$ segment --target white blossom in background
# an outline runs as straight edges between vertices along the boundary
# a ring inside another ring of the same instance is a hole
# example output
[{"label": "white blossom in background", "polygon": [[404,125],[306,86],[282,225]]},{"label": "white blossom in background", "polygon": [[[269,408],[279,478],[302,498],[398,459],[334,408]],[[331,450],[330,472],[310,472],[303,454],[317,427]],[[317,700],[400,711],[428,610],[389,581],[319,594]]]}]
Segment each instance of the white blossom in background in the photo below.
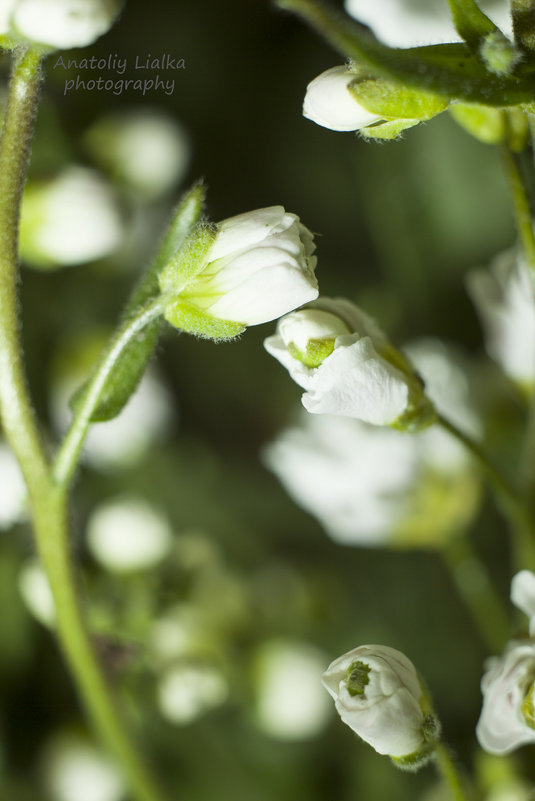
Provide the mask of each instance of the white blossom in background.
[{"label": "white blossom in background", "polygon": [[255,719],[260,729],[271,736],[283,740],[299,740],[313,737],[321,731],[329,718],[330,706],[318,680],[325,663],[324,655],[309,644],[297,641],[276,639],[264,642],[257,651],[255,658],[256,697],[255,704]]},{"label": "white blossom in background", "polygon": [[55,604],[50,585],[47,577],[41,565],[37,559],[30,559],[22,566],[18,579],[18,585],[21,596],[27,608],[40,623],[50,628],[55,627],[56,611]]},{"label": "white blossom in background", "polygon": [[[317,297],[318,289],[314,272],[317,260],[314,255],[315,247],[312,234],[300,221],[297,215],[286,212],[282,206],[273,206],[238,215],[227,219],[218,224],[215,238],[206,256],[203,268],[180,292],[180,299],[212,317],[245,325],[255,325],[272,320]],[[160,277],[162,292],[173,292],[175,278],[164,270]]]},{"label": "white blossom in background", "polygon": [[18,463],[9,447],[0,441],[0,530],[6,529],[26,518],[26,486]]},{"label": "white blossom in background", "polygon": [[[167,388],[154,368],[149,366],[135,392],[119,415],[111,420],[91,425],[84,448],[83,459],[93,467],[105,471],[111,471],[127,467],[137,462],[150,447],[167,436],[176,421],[176,406]],[[51,417],[58,432],[65,432],[72,418],[72,414],[69,408],[69,401],[84,379],[84,374],[76,370],[68,374],[60,375],[53,385],[51,400]]]},{"label": "white blossom in background", "polygon": [[[459,526],[474,507],[477,493],[475,480],[467,454],[448,433],[432,426],[412,435],[365,424],[359,421],[339,416],[302,414],[300,423],[282,432],[263,452],[264,462],[277,476],[293,500],[316,518],[335,541],[345,544],[376,546],[395,542],[406,524],[400,543],[414,540],[409,530],[423,527],[436,532],[441,525]],[[469,434],[478,436],[479,421],[472,407],[467,379],[450,351],[438,340],[425,339],[410,343],[405,350],[425,381],[427,393],[438,409]],[[415,516],[420,492],[425,492],[429,478],[444,483],[444,499],[451,499],[470,489],[465,509],[444,506],[434,492],[430,518],[421,512],[421,524]]]},{"label": "white blossom in background", "polygon": [[513,577],[511,585],[511,600],[515,605],[519,609],[527,615],[529,619],[529,633],[533,638],[535,635],[535,573],[528,570],[522,570]]},{"label": "white blossom in background", "polygon": [[319,75],[308,84],[303,105],[303,116],[321,126],[337,131],[356,131],[380,121],[382,117],[367,110],[349,91],[348,86],[357,76],[344,65],[331,68]]},{"label": "white blossom in background", "polygon": [[226,701],[229,692],[227,681],[223,674],[216,666],[209,664],[184,663],[165,672],[158,682],[157,691],[157,700],[159,709],[163,716],[171,722],[178,725],[186,725],[193,722],[208,711],[221,705]]},{"label": "white blossom in background", "polygon": [[93,557],[105,568],[113,572],[124,573],[148,569],[159,563],[168,555],[173,543],[173,532],[168,521],[149,504],[140,498],[132,496],[109,501],[97,507],[88,521],[87,538],[88,547]]},{"label": "white blossom in background", "polygon": [[78,735],[67,733],[61,733],[53,738],[46,746],[43,759],[44,781],[51,801],[124,801],[126,790],[125,785],[117,768],[110,758],[94,744]]},{"label": "white blossom in background", "polygon": [[113,114],[102,118],[91,128],[86,137],[90,151],[100,164],[111,172],[113,176],[145,198],[155,198],[173,189],[182,179],[189,164],[191,151],[188,137],[179,122],[159,109],[132,109],[125,112]]},{"label": "white blossom in background", "polygon": [[[393,47],[407,47],[461,41],[452,20],[447,0],[345,0],[345,10],[356,19],[369,26],[380,40]],[[512,25],[508,0],[481,0],[478,5],[506,35],[512,36]]]},{"label": "white blossom in background", "polygon": [[481,319],[484,331],[486,347],[489,354],[510,378],[522,386],[531,386],[535,379],[535,304],[533,282],[529,270],[522,257],[515,250],[509,250],[496,257],[491,264],[489,270],[477,270],[468,277],[468,289]]},{"label": "white blossom in background", "polygon": [[482,748],[493,754],[506,754],[525,744],[535,743],[535,641],[511,641],[507,646],[502,656],[489,658],[486,663],[486,671],[482,679],[483,706],[476,730],[477,737]]},{"label": "white blossom in background", "polygon": [[125,230],[117,199],[111,187],[96,171],[84,167],[74,166],[66,169],[52,180],[40,183],[30,183],[25,191],[21,213],[21,255],[23,260],[38,267],[50,267],[73,266],[103,258],[113,253],[121,243]]},{"label": "white blossom in background", "polygon": [[315,304],[287,315],[278,322],[276,334],[266,339],[264,343],[266,350],[287,368],[294,381],[306,390],[301,399],[307,411],[319,414],[332,414],[352,417],[377,425],[388,425],[396,423],[409,407],[411,390],[417,383],[416,377],[400,369],[382,355],[390,349],[388,341],[373,319],[352,303],[344,299],[321,298]]},{"label": "white blossom in background", "polygon": [[6,34],[21,38],[53,48],[67,49],[87,46],[109,30],[117,15],[120,7],[118,0],[2,0],[0,11],[0,35]]},{"label": "white blossom in background", "polygon": [[399,759],[410,757],[425,756],[432,748],[438,736],[439,726],[428,710],[428,704],[414,665],[404,654],[388,646],[366,645],[354,649],[332,662],[322,677],[323,684],[334,700],[336,708],[343,722],[379,753]]}]

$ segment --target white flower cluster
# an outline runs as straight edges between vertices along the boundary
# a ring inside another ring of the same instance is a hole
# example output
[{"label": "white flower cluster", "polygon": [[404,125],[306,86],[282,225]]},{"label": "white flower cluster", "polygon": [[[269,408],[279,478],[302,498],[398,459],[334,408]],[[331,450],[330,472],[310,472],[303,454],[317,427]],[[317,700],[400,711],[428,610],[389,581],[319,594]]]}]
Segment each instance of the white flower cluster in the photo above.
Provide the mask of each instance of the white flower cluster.
[{"label": "white flower cluster", "polygon": [[[387,544],[431,544],[464,524],[475,508],[477,497],[477,481],[465,451],[450,435],[434,425],[412,436],[387,428],[381,428],[341,416],[305,414],[300,424],[283,431],[264,451],[264,462],[277,476],[295,502],[316,517],[330,536],[343,544],[373,546]],[[455,357],[440,341],[420,339],[404,348],[426,383],[426,391],[438,410],[445,414],[467,433],[478,436],[479,422],[471,406],[468,382]],[[431,499],[427,505],[421,501],[427,493]]]},{"label": "white flower cluster", "polygon": [[535,743],[535,574],[527,570],[522,570],[513,579],[511,587],[511,599],[515,605],[529,617],[529,639],[510,641],[501,657],[493,657],[487,661],[486,670],[481,683],[483,698],[483,706],[476,730],[480,745],[487,751],[494,754],[506,754],[527,743]]}]

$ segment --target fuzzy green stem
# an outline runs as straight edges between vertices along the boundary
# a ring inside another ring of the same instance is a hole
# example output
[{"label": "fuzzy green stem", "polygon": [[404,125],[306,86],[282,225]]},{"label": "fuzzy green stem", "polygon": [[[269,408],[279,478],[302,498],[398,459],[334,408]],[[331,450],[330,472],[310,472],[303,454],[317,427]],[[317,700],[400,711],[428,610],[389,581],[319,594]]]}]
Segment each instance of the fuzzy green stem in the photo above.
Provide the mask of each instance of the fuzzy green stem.
[{"label": "fuzzy green stem", "polygon": [[105,352],[95,372],[85,393],[81,406],[76,413],[54,461],[53,472],[54,479],[58,485],[67,486],[73,477],[91,421],[92,415],[99,402],[108,379],[123,352],[135,336],[139,334],[147,325],[162,314],[163,302],[161,295],[154,300],[139,309],[135,315],[129,317],[115,335]]},{"label": "fuzzy green stem", "polygon": [[57,634],[84,706],[97,731],[116,759],[136,801],[165,801],[133,744],[116,708],[112,692],[98,663],[77,595],[68,539],[66,490],[54,483],[41,441],[27,387],[19,338],[17,285],[18,275],[17,243],[20,205],[28,161],[40,79],[40,57],[35,51],[22,49],[15,53],[7,107],[0,142],[0,416],[5,435],[19,462],[28,487],[33,516],[37,548],[50,583],[56,606]]},{"label": "fuzzy green stem", "polygon": [[15,53],[10,89],[0,143],[0,415],[5,435],[19,462],[31,494],[46,485],[48,466],[29,395],[22,360],[19,333],[17,294],[18,270],[18,228],[19,210],[26,173],[40,82],[40,58],[34,51],[22,49]]},{"label": "fuzzy green stem", "polygon": [[469,801],[468,793],[459,771],[454,761],[448,748],[442,743],[437,744],[434,754],[437,768],[444,782],[449,789],[453,801]]},{"label": "fuzzy green stem", "polygon": [[503,145],[502,150],[504,165],[510,189],[517,229],[526,261],[533,275],[535,276],[535,236],[533,228],[533,219],[529,193],[516,156],[507,145]]},{"label": "fuzzy green stem", "polygon": [[459,594],[468,610],[486,647],[493,653],[501,652],[509,636],[510,627],[508,615],[496,590],[485,566],[476,553],[466,535],[461,535],[453,538],[444,545],[441,551],[442,557],[450,572]]},{"label": "fuzzy green stem", "polygon": [[480,465],[489,482],[496,492],[496,499],[504,515],[509,521],[513,538],[513,551],[514,561],[517,569],[525,568],[535,570],[535,522],[522,498],[502,474],[492,463],[482,447],[470,437],[445,418],[439,414],[437,418],[437,423],[450,433],[464,445]]}]

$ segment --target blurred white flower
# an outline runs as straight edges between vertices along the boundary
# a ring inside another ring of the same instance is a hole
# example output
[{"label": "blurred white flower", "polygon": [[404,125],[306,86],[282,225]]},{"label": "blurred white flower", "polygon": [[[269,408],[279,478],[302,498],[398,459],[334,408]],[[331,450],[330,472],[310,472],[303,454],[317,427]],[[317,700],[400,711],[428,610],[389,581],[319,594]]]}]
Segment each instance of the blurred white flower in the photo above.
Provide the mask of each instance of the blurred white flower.
[{"label": "blurred white flower", "polygon": [[[385,43],[393,47],[405,47],[461,41],[455,29],[446,0],[345,0],[346,11],[359,21],[371,27],[376,36]],[[478,4],[485,13],[508,35],[512,35],[509,1],[505,0],[481,0]]]},{"label": "blurred white flower", "polygon": [[517,607],[529,617],[529,631],[531,636],[535,636],[535,573],[528,570],[522,570],[513,577],[511,584],[511,600]]},{"label": "blurred white flower", "polygon": [[532,385],[535,379],[535,303],[532,277],[522,257],[515,250],[509,250],[496,257],[492,262],[489,270],[478,270],[469,275],[467,283],[470,294],[480,316],[485,334],[486,347],[489,354],[502,368],[509,377],[521,385],[528,386]]},{"label": "blurred white flower", "polygon": [[433,748],[439,733],[438,723],[427,710],[428,705],[414,665],[404,654],[388,646],[366,645],[354,649],[335,660],[323,675],[322,682],[334,700],[336,708],[342,720],[356,733],[379,753],[400,759],[423,757]]},{"label": "blurred white flower", "polygon": [[40,623],[51,628],[55,626],[56,613],[55,604],[50,585],[47,577],[38,559],[30,559],[21,569],[18,580],[19,590],[28,609]]},{"label": "blurred white flower", "polygon": [[[204,266],[184,288],[178,288],[177,300],[183,301],[211,317],[246,325],[255,325],[269,321],[317,297],[318,291],[314,272],[316,264],[315,247],[312,235],[295,214],[287,213],[282,206],[272,206],[229,218],[218,224],[215,238],[206,256]],[[160,277],[162,292],[175,292],[175,275],[164,270]]]},{"label": "blurred white flower", "polygon": [[173,723],[180,725],[186,725],[197,719],[209,710],[223,704],[228,696],[228,684],[222,672],[215,665],[187,663],[175,667],[166,672],[158,682],[157,693],[158,706],[163,716]]},{"label": "blurred white flower", "polygon": [[140,193],[146,198],[155,198],[174,188],[184,176],[190,159],[190,144],[183,128],[176,120],[158,109],[132,109],[125,112],[109,115],[101,119],[91,128],[86,137],[91,153],[102,166],[110,171],[112,175],[135,191],[136,195]]},{"label": "blurred white flower", "polygon": [[89,549],[94,558],[105,568],[114,572],[123,573],[148,569],[161,562],[170,551],[173,540],[173,532],[168,521],[163,517],[150,505],[142,499],[133,496],[113,500],[99,506],[93,513],[88,521],[87,540]]},{"label": "blurred white flower", "polygon": [[117,0],[2,0],[2,7],[0,11],[0,35],[6,33],[54,48],[67,49],[89,45],[109,30],[119,12],[120,4]]},{"label": "blurred white flower", "polygon": [[[136,390],[118,416],[109,421],[97,423],[91,426],[84,448],[83,459],[93,467],[106,471],[124,468],[138,461],[150,446],[168,436],[176,415],[176,404],[155,369],[149,366]],[[69,401],[87,374],[77,369],[69,373],[60,375],[53,384],[51,403],[51,415],[57,430],[61,432],[66,430],[72,418],[69,408]]]},{"label": "blurred white flower", "polygon": [[255,659],[256,693],[255,714],[258,726],[269,735],[284,740],[297,740],[313,737],[323,728],[329,716],[330,709],[327,698],[323,692],[319,680],[325,660],[323,654],[309,644],[297,641],[276,639],[264,642],[257,651]]},{"label": "blurred white flower", "polygon": [[376,323],[356,306],[345,299],[320,298],[315,304],[287,315],[278,322],[276,334],[266,339],[264,343],[266,350],[286,367],[294,381],[306,390],[302,397],[302,403],[309,412],[320,414],[333,414],[356,418],[377,425],[394,425],[408,409],[412,393],[418,383],[415,375],[411,375],[409,365],[405,373],[384,355],[393,350]]},{"label": "blurred white flower", "polygon": [[111,254],[121,243],[124,233],[124,228],[117,200],[111,188],[97,172],[84,167],[68,167],[51,181],[30,183],[24,193],[21,215],[21,255],[23,260],[35,266],[42,267],[73,266],[103,258]]},{"label": "blurred white flower", "polygon": [[[352,419],[327,415],[303,415],[301,424],[285,430],[263,452],[264,461],[280,480],[294,501],[316,517],[331,537],[341,543],[373,546],[384,544],[432,544],[433,540],[416,532],[433,531],[439,541],[439,531],[458,528],[474,508],[477,493],[469,459],[450,434],[431,426],[412,436],[390,429],[367,425]],[[421,340],[410,344],[405,349],[425,381],[426,391],[439,410],[456,422],[466,432],[477,436],[479,424],[471,406],[467,380],[446,347],[437,340]],[[430,497],[427,505],[421,501],[428,491]],[[453,497],[459,499],[459,506],[450,505]]]},{"label": "blurred white flower", "polygon": [[535,743],[535,641],[510,641],[501,657],[493,657],[487,660],[485,673],[482,679],[481,688],[483,695],[483,705],[476,732],[481,748],[493,754],[506,754],[527,743]]},{"label": "blurred white flower", "polygon": [[356,74],[343,65],[331,68],[321,74],[308,84],[303,105],[303,116],[321,126],[337,131],[355,131],[379,121],[383,118],[365,109],[348,89],[348,85],[355,79]]},{"label": "blurred white flower", "polygon": [[26,514],[26,486],[18,463],[9,447],[0,441],[0,530],[6,529],[25,518]]},{"label": "blurred white flower", "polygon": [[106,754],[90,742],[78,735],[63,733],[54,737],[46,746],[43,759],[45,782],[51,801],[124,801],[126,789],[119,771]]}]

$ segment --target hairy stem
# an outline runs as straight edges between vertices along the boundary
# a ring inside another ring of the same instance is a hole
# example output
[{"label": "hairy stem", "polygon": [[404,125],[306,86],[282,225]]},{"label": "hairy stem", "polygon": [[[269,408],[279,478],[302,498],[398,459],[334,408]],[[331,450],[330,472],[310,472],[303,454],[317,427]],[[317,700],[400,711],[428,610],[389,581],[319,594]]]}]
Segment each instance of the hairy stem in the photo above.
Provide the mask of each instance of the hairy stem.
[{"label": "hairy stem", "polygon": [[525,258],[534,278],[535,276],[535,237],[533,226],[532,212],[529,194],[519,163],[518,158],[507,145],[503,145],[502,151],[505,170],[510,189],[516,225]]},{"label": "hairy stem", "polygon": [[27,387],[19,335],[17,286],[18,276],[18,224],[21,199],[28,161],[40,79],[40,56],[31,49],[21,49],[15,53],[7,107],[0,142],[0,417],[5,435],[19,462],[28,487],[33,516],[37,548],[50,583],[55,602],[57,634],[83,704],[99,735],[116,759],[136,801],[163,801],[163,797],[137,751],[117,710],[113,695],[96,657],[77,594],[68,536],[67,489],[55,483],[41,440]]},{"label": "hairy stem", "polygon": [[457,767],[448,748],[443,743],[439,743],[436,748],[435,753],[435,760],[438,770],[449,790],[453,801],[469,801],[468,793]]}]

